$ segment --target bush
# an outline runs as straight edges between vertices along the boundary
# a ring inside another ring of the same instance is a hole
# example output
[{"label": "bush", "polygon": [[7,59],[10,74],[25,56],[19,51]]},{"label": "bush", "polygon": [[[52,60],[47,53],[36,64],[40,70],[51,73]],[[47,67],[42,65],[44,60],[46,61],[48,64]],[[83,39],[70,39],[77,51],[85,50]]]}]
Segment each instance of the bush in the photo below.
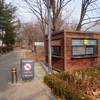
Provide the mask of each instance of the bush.
[{"label": "bush", "polygon": [[62,72],[57,75],[56,76],[62,80],[65,80],[67,84],[74,84],[75,83],[75,79],[74,75],[69,73],[70,72]]},{"label": "bush", "polygon": [[76,73],[77,72],[79,74],[85,75],[93,77],[98,77],[100,73],[100,67],[95,67],[97,68],[89,68],[80,70],[73,72]]},{"label": "bush", "polygon": [[13,46],[3,46],[5,47],[0,47],[0,53],[5,53],[9,52],[13,50]]},{"label": "bush", "polygon": [[[84,91],[88,89],[88,90],[92,90],[97,88],[100,87],[99,83],[100,84],[99,78],[100,80],[100,67],[95,67],[97,68],[90,68],[82,70],[80,70],[75,72],[74,71],[74,76],[77,76],[76,77],[78,81],[77,81],[79,84],[79,80],[80,80],[80,84],[81,83],[79,86],[79,88],[80,88]],[[79,78],[80,75],[81,77],[81,79],[80,79]],[[76,73],[78,74],[76,75],[75,75]]]},{"label": "bush", "polygon": [[[60,97],[63,97],[67,100],[91,100],[89,98],[83,95],[82,91],[80,91],[80,90],[76,88],[76,86],[71,83],[72,79],[71,81],[71,77],[74,77],[72,75],[69,77],[68,73],[62,73],[60,74],[53,74],[45,76],[44,80],[45,82],[51,89],[55,94],[56,95]],[[68,79],[66,77],[64,76],[68,76]],[[84,99],[80,98],[83,97],[84,97]],[[71,82],[67,82],[69,80]],[[67,84],[70,83],[72,84]],[[65,81],[66,79],[67,81]]]}]

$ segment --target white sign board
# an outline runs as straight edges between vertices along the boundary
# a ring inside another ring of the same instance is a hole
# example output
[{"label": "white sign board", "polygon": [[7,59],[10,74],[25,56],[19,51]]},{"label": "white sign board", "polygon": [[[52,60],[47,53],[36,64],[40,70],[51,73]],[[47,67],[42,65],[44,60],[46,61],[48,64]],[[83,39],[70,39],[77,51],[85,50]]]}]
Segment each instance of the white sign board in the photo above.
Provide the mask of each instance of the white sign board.
[{"label": "white sign board", "polygon": [[44,46],[44,42],[35,42],[35,46]]}]

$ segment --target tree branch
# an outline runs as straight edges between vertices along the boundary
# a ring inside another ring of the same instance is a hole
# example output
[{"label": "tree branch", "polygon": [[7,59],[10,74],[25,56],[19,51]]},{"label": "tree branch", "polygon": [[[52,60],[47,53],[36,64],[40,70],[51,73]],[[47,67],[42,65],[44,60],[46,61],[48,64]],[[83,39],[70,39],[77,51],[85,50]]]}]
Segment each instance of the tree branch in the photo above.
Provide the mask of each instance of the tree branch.
[{"label": "tree branch", "polygon": [[84,21],[92,19],[98,19],[99,18],[100,20],[100,16],[96,17],[93,17],[87,18],[82,21]]},{"label": "tree branch", "polygon": [[92,21],[87,22],[82,24],[82,26],[88,24],[96,22],[99,22],[100,20],[99,18],[98,20]]}]

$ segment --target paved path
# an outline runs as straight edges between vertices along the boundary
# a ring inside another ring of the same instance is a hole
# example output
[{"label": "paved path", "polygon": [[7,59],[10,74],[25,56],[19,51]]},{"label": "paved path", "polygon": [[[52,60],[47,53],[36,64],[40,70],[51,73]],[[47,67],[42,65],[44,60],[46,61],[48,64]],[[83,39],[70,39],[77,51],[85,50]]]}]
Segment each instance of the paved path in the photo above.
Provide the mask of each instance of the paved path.
[{"label": "paved path", "polygon": [[11,80],[11,69],[12,67],[16,67],[19,73],[20,67],[20,59],[23,58],[24,54],[23,55],[23,50],[21,49],[15,49],[15,50],[6,54],[0,56],[0,92],[3,91],[7,90],[8,88],[8,84],[7,86],[8,82],[12,81]]},{"label": "paved path", "polygon": [[[0,92],[0,100],[56,100],[56,99],[53,94],[52,94],[50,89],[47,87],[43,81],[43,79],[46,73],[45,72],[43,68],[40,63],[35,63],[35,68],[34,66],[35,70],[35,73],[34,80],[30,81],[24,82],[20,79],[18,83],[17,84],[13,84],[13,85],[10,83],[8,83],[8,89],[5,91]],[[21,53],[23,57],[23,55],[25,53]]]}]

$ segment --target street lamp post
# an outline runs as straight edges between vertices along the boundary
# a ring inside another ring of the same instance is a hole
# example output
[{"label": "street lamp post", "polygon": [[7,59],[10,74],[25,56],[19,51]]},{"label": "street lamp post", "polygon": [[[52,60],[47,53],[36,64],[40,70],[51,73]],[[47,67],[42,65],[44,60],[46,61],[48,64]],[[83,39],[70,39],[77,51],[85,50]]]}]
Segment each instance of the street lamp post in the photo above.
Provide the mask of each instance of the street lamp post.
[{"label": "street lamp post", "polygon": [[52,73],[52,57],[51,44],[51,24],[50,26],[51,21],[50,14],[51,16],[50,12],[51,14],[51,6],[53,6],[53,0],[43,0],[46,2],[48,14],[48,72],[51,73]]},{"label": "street lamp post", "polygon": [[52,73],[52,57],[51,44],[51,24],[50,26],[51,21],[50,14],[51,16],[50,12],[51,8],[51,0],[47,0],[47,4],[48,16],[48,66],[49,64],[48,68],[48,72],[51,73]]},{"label": "street lamp post", "polygon": [[50,10],[51,10],[50,6],[49,2],[50,4],[49,0],[48,1],[48,49],[49,53],[48,58],[49,65],[48,68],[48,72],[50,72],[51,74],[52,70],[52,62],[51,49],[51,30],[50,21],[51,23],[50,14]]}]

